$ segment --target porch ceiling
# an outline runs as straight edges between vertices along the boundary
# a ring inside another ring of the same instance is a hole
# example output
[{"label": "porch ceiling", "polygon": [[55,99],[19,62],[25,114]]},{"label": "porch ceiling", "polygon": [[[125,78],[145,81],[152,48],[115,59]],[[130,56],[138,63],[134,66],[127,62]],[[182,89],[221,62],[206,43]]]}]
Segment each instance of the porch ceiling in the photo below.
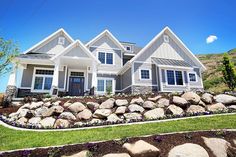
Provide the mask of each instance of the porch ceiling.
[{"label": "porch ceiling", "polygon": [[65,65],[66,65],[71,68],[78,69],[85,69],[89,66],[91,67],[93,63],[92,59],[86,58],[70,57],[71,58],[67,57],[62,57],[60,60],[60,64]]}]

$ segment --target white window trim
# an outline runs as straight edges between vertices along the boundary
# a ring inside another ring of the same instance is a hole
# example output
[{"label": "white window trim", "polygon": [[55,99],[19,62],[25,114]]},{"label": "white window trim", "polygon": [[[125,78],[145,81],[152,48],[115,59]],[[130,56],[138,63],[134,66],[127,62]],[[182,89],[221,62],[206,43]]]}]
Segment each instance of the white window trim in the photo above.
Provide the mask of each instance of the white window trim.
[{"label": "white window trim", "polygon": [[[127,46],[125,46],[126,50],[126,51],[131,52],[132,52],[131,46]],[[127,50],[128,47],[131,49],[129,50]]]},{"label": "white window trim", "polygon": [[69,79],[71,75],[71,72],[83,72],[84,74],[84,76],[73,76],[76,77],[84,77],[84,92],[85,92],[88,86],[88,79],[87,75],[88,77],[87,72],[86,70],[72,69],[69,68],[68,70],[67,83],[67,91],[69,91]]},{"label": "white window trim", "polygon": [[112,92],[110,93],[114,94],[115,92],[115,87],[116,83],[114,78],[102,77],[97,77],[97,83],[99,79],[100,80],[104,80],[104,91],[100,91],[96,90],[97,93],[100,94],[105,94],[106,92],[106,80],[112,80]]},{"label": "white window trim", "polygon": [[43,77],[43,81],[42,88],[44,88],[44,86],[45,80],[44,82],[46,76],[47,77],[52,77],[53,80],[53,75],[48,75],[36,74],[36,70],[54,70],[54,68],[50,68],[38,67],[34,67],[33,75],[32,79],[31,88],[31,92],[40,93],[48,93],[50,92],[50,88],[49,90],[40,89],[42,90],[36,89],[34,89],[35,79],[35,77]]},{"label": "white window trim", "polygon": [[[151,70],[152,69],[148,69],[143,68],[139,69],[139,80],[151,80],[152,77]],[[141,70],[148,70],[149,72],[149,79],[142,78],[141,75]]]},{"label": "white window trim", "polygon": [[[101,63],[101,65],[109,65],[107,66],[111,65],[109,66],[115,65],[115,53],[112,51],[97,51],[97,58],[100,62],[99,57],[99,52],[104,53],[105,53],[105,63]],[[112,60],[113,58],[113,64],[107,64],[107,53],[112,53],[112,58],[113,56]]]},{"label": "white window trim", "polygon": [[169,43],[169,36],[167,35],[163,35],[163,39],[165,43]]},{"label": "white window trim", "polygon": [[[188,81],[191,82],[198,82],[198,80],[197,73],[195,72],[188,72]],[[196,80],[197,81],[190,81],[189,73],[190,74],[195,74]]]},{"label": "white window trim", "polygon": [[[182,87],[186,86],[184,76],[184,71],[175,69],[165,69],[165,76],[166,86],[171,87],[171,86],[174,87]],[[169,71],[167,70],[174,71],[174,73],[175,85],[170,85],[168,84],[167,71]],[[175,71],[181,71],[182,75],[183,83],[183,85],[177,85],[176,82],[176,75]]]},{"label": "white window trim", "polygon": [[58,45],[64,45],[65,43],[65,37],[59,37],[58,40]]}]

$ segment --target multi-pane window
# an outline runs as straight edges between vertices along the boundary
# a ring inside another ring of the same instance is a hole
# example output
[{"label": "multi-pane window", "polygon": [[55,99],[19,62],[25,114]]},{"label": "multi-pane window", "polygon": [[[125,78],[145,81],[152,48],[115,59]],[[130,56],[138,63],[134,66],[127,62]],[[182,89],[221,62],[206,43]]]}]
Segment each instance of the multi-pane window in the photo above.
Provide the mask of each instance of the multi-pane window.
[{"label": "multi-pane window", "polygon": [[84,72],[71,72],[70,76],[75,76],[80,77],[78,76],[83,77],[84,76]]},{"label": "multi-pane window", "polygon": [[106,53],[106,64],[113,64],[113,53]]},{"label": "multi-pane window", "polygon": [[150,71],[148,70],[140,70],[141,75],[141,79],[150,79]]},{"label": "multi-pane window", "polygon": [[183,85],[183,76],[182,71],[167,70],[166,72],[167,74],[167,84],[170,85]]},{"label": "multi-pane window", "polygon": [[174,71],[172,70],[167,70],[167,81],[168,85],[175,85],[175,80]]},{"label": "multi-pane window", "polygon": [[35,71],[34,84],[33,89],[36,90],[43,90],[47,91],[51,89],[53,76],[54,71],[53,70],[37,69]]},{"label": "multi-pane window", "polygon": [[104,64],[105,64],[105,53],[103,52],[99,52],[98,54],[98,58],[101,63]]},{"label": "multi-pane window", "polygon": [[196,74],[194,73],[189,73],[189,81],[194,82],[198,81],[197,80],[196,77]]},{"label": "multi-pane window", "polygon": [[104,64],[113,64],[113,53],[111,53],[99,52],[98,54],[98,58],[101,63]]},{"label": "multi-pane window", "polygon": [[108,79],[104,78],[105,79],[100,78],[99,80],[98,78],[97,85],[97,91],[100,92],[104,93],[107,92],[111,92],[112,94],[113,90],[113,80],[112,79]]}]

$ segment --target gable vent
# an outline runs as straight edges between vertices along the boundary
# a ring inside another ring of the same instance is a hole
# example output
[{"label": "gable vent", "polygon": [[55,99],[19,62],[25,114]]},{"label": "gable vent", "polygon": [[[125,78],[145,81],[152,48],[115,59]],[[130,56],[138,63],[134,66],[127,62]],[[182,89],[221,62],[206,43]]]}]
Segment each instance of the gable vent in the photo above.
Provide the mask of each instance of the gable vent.
[{"label": "gable vent", "polygon": [[65,43],[65,38],[63,37],[59,37],[58,40],[58,44],[60,45],[64,45]]},{"label": "gable vent", "polygon": [[164,38],[164,42],[169,43],[169,36],[168,35],[164,35],[163,38]]}]

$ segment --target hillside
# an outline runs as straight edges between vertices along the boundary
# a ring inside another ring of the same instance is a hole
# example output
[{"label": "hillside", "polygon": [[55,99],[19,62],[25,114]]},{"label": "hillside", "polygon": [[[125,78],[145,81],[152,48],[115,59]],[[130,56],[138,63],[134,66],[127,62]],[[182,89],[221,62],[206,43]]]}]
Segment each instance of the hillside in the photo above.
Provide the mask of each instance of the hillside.
[{"label": "hillside", "polygon": [[[207,68],[207,72],[206,70],[203,75],[203,80],[205,89],[211,91],[216,92],[220,92],[228,90],[228,87],[224,84],[222,76],[221,67],[221,62],[223,57],[223,53],[218,53],[220,54],[211,54],[199,55],[197,56],[201,61]],[[233,49],[227,52],[228,53],[229,53],[235,65],[236,65],[236,49]]]}]

